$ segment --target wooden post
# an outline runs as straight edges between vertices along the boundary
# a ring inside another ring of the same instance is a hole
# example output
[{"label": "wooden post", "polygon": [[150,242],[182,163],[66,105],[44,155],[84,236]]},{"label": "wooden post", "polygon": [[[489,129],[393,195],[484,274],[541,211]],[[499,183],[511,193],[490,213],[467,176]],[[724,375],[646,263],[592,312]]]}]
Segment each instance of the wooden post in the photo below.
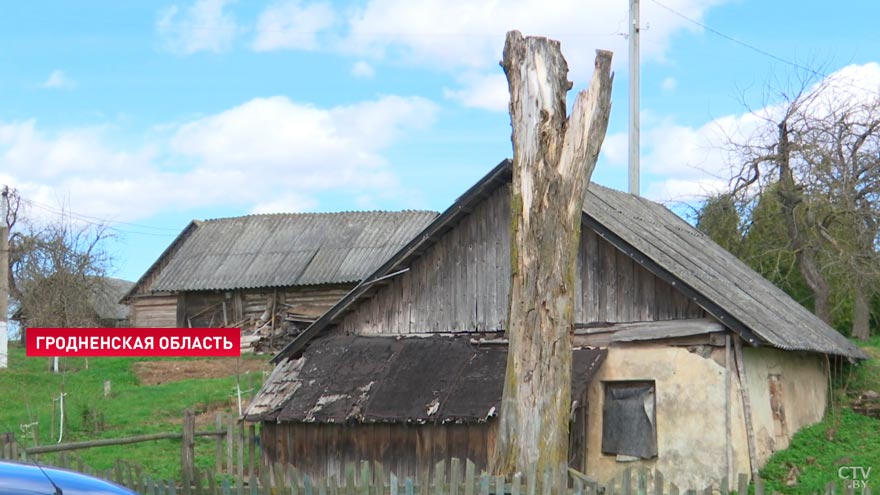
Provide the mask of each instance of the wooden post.
[{"label": "wooden post", "polygon": [[233,458],[234,454],[235,437],[233,428],[234,424],[230,415],[225,416],[227,423],[226,427],[227,465],[227,469],[226,471],[228,475],[235,475]]},{"label": "wooden post", "polygon": [[559,464],[568,460],[568,450],[575,282],[577,253],[580,237],[584,197],[607,128],[612,85],[611,52],[597,51],[593,76],[588,89],[578,94],[570,116],[566,116],[566,94],[572,85],[567,79],[568,68],[557,41],[535,37],[524,37],[516,30],[507,34],[502,63],[509,84],[513,149],[513,184],[511,188],[511,278],[508,322],[505,330],[509,341],[508,359],[497,435],[494,471],[500,474],[524,472],[533,465],[539,473],[557,469]]},{"label": "wooden post", "polygon": [[[222,472],[223,460],[222,452],[223,442],[223,436],[219,435],[216,438],[216,453],[215,451],[216,463],[215,470],[218,474]],[[216,413],[215,418],[215,426],[217,432],[223,431],[222,418],[221,413]]]},{"label": "wooden post", "polygon": [[244,481],[244,452],[246,447],[245,444],[244,426],[243,423],[239,422],[236,434],[238,438],[237,441],[238,445],[237,474],[240,479]]},{"label": "wooden post", "polygon": [[756,442],[752,419],[748,382],[744,367],[742,344],[742,340],[738,337],[734,339],[734,348],[735,358],[740,386],[741,396],[744,416],[747,438],[747,442],[750,464],[750,468],[753,481],[756,481],[756,488],[758,477],[758,464],[756,452]]},{"label": "wooden post", "polygon": [[183,435],[181,445],[181,469],[184,485],[188,485],[193,478],[194,449],[195,435],[195,416],[192,409],[186,409],[183,422]]},{"label": "wooden post", "polygon": [[7,215],[8,187],[3,185],[0,200],[0,368],[7,368],[8,364],[8,324],[7,319],[8,307],[9,287],[8,282],[9,278],[9,247],[8,243],[9,233],[7,225]]},{"label": "wooden post", "polygon": [[725,397],[724,401],[725,409],[725,425],[726,433],[725,437],[726,445],[726,477],[731,480],[734,478],[733,465],[732,415],[730,394],[732,389],[732,365],[733,360],[732,356],[731,335],[728,333],[725,337]]},{"label": "wooden post", "polygon": [[256,434],[255,429],[255,425],[251,424],[248,428],[248,475],[250,479],[253,479],[255,472],[255,440]]},{"label": "wooden post", "polygon": [[5,432],[0,435],[0,458],[7,459],[13,459],[12,454],[12,446],[15,441],[14,436],[14,432]]}]

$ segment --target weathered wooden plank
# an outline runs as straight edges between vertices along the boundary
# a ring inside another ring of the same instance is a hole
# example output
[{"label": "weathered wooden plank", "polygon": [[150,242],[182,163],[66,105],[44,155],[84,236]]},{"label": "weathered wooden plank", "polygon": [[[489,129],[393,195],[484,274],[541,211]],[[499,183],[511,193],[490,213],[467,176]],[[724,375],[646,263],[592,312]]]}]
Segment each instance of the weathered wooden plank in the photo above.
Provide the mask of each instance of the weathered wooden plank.
[{"label": "weathered wooden plank", "polygon": [[634,321],[633,312],[636,301],[633,289],[635,285],[633,275],[633,264],[631,258],[626,254],[616,249],[616,262],[618,279],[617,284],[616,298],[618,299],[617,304],[618,321],[628,322]]},{"label": "weathered wooden plank", "polygon": [[464,495],[474,495],[475,491],[475,485],[477,481],[475,477],[476,466],[470,459],[466,460],[465,479],[465,486]]},{"label": "weathered wooden plank", "polygon": [[[664,478],[663,473],[659,469],[655,469],[654,474],[654,495],[663,495],[664,491]],[[727,491],[723,491],[722,494],[725,495],[729,495]]]}]

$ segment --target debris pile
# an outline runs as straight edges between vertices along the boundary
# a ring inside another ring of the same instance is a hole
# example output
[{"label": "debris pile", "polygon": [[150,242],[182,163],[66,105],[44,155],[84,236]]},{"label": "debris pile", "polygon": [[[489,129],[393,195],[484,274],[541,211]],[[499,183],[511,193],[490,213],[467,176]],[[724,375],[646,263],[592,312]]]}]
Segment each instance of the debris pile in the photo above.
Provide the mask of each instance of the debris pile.
[{"label": "debris pile", "polygon": [[314,317],[293,312],[283,304],[275,313],[267,309],[259,318],[247,318],[232,325],[241,329],[241,353],[269,354],[277,352],[294,338],[314,321]]},{"label": "debris pile", "polygon": [[880,419],[880,393],[872,390],[868,390],[860,394],[858,398],[852,403],[852,409],[856,412],[863,415]]}]

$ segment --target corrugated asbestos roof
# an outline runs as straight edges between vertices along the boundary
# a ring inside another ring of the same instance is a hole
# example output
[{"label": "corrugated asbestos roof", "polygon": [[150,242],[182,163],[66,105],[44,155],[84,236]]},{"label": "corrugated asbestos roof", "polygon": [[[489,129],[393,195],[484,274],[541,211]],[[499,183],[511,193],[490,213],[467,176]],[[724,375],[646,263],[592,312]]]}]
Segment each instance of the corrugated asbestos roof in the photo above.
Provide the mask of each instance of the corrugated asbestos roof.
[{"label": "corrugated asbestos roof", "polygon": [[404,211],[400,212],[360,212],[257,215],[201,221],[172,256],[151,287],[153,291],[227,290],[245,288],[278,287],[357,282],[374,270],[436,217],[437,213],[425,211]]},{"label": "corrugated asbestos roof", "polygon": [[134,283],[126,280],[108,277],[104,277],[101,285],[97,287],[93,303],[98,317],[102,319],[121,320],[128,318],[130,310],[128,305],[119,303],[119,301],[134,285]]},{"label": "corrugated asbestos roof", "polygon": [[866,359],[864,352],[785,293],[702,233],[664,206],[644,198],[592,184],[589,188],[584,207],[585,214],[607,230],[611,237],[616,237],[664,269],[744,325],[766,343],[785,350],[811,351]]},{"label": "corrugated asbestos roof", "polygon": [[[589,187],[585,198],[584,217],[587,224],[654,274],[669,281],[691,297],[711,315],[755,345],[767,344],[781,349],[817,352],[864,359],[868,355],[789,296],[664,206],[643,198],[593,184]],[[474,205],[499,187],[511,180],[510,161],[506,159],[494,168],[408,243],[274,357],[273,362],[277,363],[301,349],[323,329],[334,324],[364,295],[377,289],[371,281],[408,266],[412,260],[447,231],[455,227]]]},{"label": "corrugated asbestos roof", "polygon": [[[247,420],[258,421],[344,423],[406,422],[411,423],[447,422],[468,423],[484,422],[494,416],[500,407],[507,356],[507,346],[494,344],[481,346],[471,343],[468,337],[447,337],[443,336],[400,338],[384,336],[331,336],[315,341],[298,360],[289,360],[278,366],[245,414]],[[574,352],[572,390],[573,398],[581,397],[593,375],[605,357],[605,350],[577,348]]]}]

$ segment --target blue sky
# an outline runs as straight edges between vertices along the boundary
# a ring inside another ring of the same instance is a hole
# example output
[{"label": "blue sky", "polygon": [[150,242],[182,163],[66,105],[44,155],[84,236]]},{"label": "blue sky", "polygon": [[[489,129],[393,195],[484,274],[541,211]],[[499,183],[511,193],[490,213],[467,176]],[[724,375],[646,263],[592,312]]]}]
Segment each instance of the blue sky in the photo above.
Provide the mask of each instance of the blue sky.
[{"label": "blue sky", "polygon": [[[32,217],[49,219],[62,207],[77,215],[110,223],[118,234],[112,245],[116,276],[136,280],[189,220],[278,211],[334,211],[354,209],[442,209],[496,163],[511,154],[504,78],[497,64],[508,28],[561,39],[576,91],[589,80],[594,48],[614,49],[616,74],[611,124],[594,181],[625,189],[627,92],[626,0],[568,1],[363,0],[359,2],[198,0],[177,2],[19,2],[6,5],[0,23],[0,182],[22,190]],[[721,187],[729,171],[717,130],[745,123],[743,99],[754,109],[770,105],[762,90],[769,79],[785,80],[795,69],[788,62],[816,68],[823,74],[842,74],[862,88],[880,89],[880,45],[876,37],[877,2],[849,2],[845,8],[809,1],[642,0],[642,190],[648,197],[665,201],[689,200]]]}]

